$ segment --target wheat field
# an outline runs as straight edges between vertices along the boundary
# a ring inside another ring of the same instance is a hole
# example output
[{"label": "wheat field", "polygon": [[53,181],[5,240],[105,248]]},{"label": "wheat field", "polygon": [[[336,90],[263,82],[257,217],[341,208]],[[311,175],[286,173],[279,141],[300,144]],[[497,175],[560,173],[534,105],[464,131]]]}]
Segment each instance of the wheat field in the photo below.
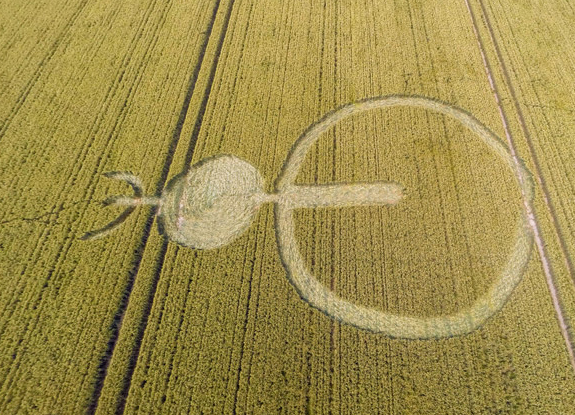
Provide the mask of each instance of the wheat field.
[{"label": "wheat field", "polygon": [[[0,414],[485,414],[572,414],[575,403],[575,42],[575,6],[568,1],[434,0],[259,0],[44,0],[36,2],[0,0],[0,314]],[[204,213],[211,219],[186,233],[178,226],[196,221]],[[86,236],[118,217],[124,220],[116,229]]]}]

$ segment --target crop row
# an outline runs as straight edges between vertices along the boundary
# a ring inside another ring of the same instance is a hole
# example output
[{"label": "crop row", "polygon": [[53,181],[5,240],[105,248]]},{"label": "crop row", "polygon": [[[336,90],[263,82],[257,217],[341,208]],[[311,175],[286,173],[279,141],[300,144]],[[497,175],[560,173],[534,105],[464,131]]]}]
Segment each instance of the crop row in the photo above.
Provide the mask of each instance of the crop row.
[{"label": "crop row", "polygon": [[88,243],[78,239],[85,231],[100,226],[117,214],[113,209],[103,210],[98,202],[110,194],[128,192],[126,188],[103,177],[101,173],[111,170],[132,170],[139,173],[152,192],[164,169],[174,130],[187,92],[189,76],[199,55],[203,31],[208,24],[212,9],[208,3],[142,1],[120,2],[86,2],[83,8],[71,1],[65,7],[57,2],[42,11],[44,18],[62,26],[61,32],[44,32],[33,16],[31,22],[5,32],[6,37],[16,34],[25,38],[33,38],[39,29],[53,45],[48,57],[20,63],[31,67],[21,72],[22,82],[9,83],[14,88],[20,85],[22,98],[15,99],[1,141],[3,220],[1,238],[2,291],[0,295],[0,413],[83,413],[96,398],[96,385],[101,382],[110,352],[110,342],[137,256],[148,212],[143,210],[111,238]]},{"label": "crop row", "polygon": [[[465,337],[433,341],[401,341],[361,331],[339,323],[306,304],[289,283],[279,258],[273,206],[265,205],[248,233],[229,245],[213,251],[194,251],[169,243],[163,252],[164,239],[153,232],[143,259],[135,289],[142,297],[128,307],[127,315],[145,307],[145,329],[134,354],[125,354],[134,366],[124,407],[126,412],[303,413],[362,413],[529,412],[534,408],[565,413],[575,398],[569,387],[574,379],[538,258],[534,252],[527,272],[508,304],[481,329]],[[465,308],[486,291],[502,270],[513,243],[515,224],[522,205],[519,189],[498,158],[474,135],[455,121],[419,109],[395,108],[357,115],[325,133],[309,152],[296,182],[308,184],[393,180],[405,185],[407,197],[394,207],[326,208],[295,211],[298,246],[308,268],[324,285],[350,301],[393,313],[424,317],[451,313]],[[269,192],[294,142],[305,128],[338,105],[372,96],[403,93],[430,96],[467,109],[501,136],[505,135],[464,2],[433,3],[415,2],[390,4],[351,1],[322,3],[234,1],[199,132],[192,162],[221,153],[235,154],[254,165],[263,175]],[[175,160],[185,160],[186,146],[177,149]],[[191,117],[183,131],[194,130]],[[145,297],[153,287],[152,304]]]}]

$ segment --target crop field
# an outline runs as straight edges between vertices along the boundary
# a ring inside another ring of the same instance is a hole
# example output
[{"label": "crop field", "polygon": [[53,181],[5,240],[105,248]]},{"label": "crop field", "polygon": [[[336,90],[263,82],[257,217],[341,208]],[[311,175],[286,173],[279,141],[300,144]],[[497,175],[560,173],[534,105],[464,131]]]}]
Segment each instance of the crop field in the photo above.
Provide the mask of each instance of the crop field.
[{"label": "crop field", "polygon": [[320,0],[0,0],[0,303],[0,414],[573,414],[575,402],[575,4],[567,0]]}]

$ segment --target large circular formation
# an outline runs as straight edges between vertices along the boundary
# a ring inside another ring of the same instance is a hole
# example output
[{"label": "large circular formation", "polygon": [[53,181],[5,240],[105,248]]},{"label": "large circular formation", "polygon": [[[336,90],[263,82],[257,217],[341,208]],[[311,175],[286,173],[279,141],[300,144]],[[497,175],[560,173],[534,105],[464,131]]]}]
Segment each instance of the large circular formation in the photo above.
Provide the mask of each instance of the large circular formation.
[{"label": "large circular formation", "polygon": [[346,105],[330,113],[309,128],[295,143],[276,183],[276,190],[280,196],[289,192],[304,160],[306,154],[321,134],[341,120],[355,114],[379,108],[402,106],[423,108],[449,116],[457,120],[478,136],[507,166],[519,185],[524,202],[524,208],[517,227],[516,240],[505,267],[490,289],[470,307],[451,315],[426,318],[403,316],[384,312],[352,303],[341,298],[322,284],[309,272],[299,251],[292,214],[292,208],[289,204],[276,202],[275,207],[276,228],[281,257],[291,282],[302,298],[312,306],[335,319],[362,329],[398,338],[416,339],[441,338],[466,334],[480,327],[484,322],[501,309],[521,279],[529,259],[533,241],[527,215],[527,207],[532,201],[531,177],[525,167],[515,160],[497,136],[471,115],[460,109],[428,98],[404,96],[388,96],[373,98]]},{"label": "large circular formation", "polygon": [[185,175],[179,175],[172,179],[162,194],[162,201],[159,211],[160,223],[170,239],[184,246],[197,249],[214,249],[227,244],[239,236],[251,225],[259,207],[264,199],[263,179],[257,169],[247,162],[232,155],[221,155],[205,159],[191,167]]}]

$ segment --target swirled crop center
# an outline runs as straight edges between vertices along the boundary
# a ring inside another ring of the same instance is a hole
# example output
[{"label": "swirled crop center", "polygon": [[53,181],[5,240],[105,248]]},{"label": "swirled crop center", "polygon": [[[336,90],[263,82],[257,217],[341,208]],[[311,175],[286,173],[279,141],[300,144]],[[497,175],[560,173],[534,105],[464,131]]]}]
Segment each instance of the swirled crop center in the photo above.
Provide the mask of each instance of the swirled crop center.
[{"label": "swirled crop center", "polygon": [[[343,119],[357,113],[379,108],[399,106],[421,108],[446,115],[458,121],[471,131],[478,138],[478,145],[485,145],[504,162],[519,187],[526,207],[531,203],[532,195],[530,175],[524,167],[517,166],[506,148],[494,134],[471,115],[458,108],[426,98],[416,97],[388,96],[370,99],[344,106],[330,113],[307,130],[295,143],[276,183],[275,218],[280,254],[290,281],[302,298],[312,306],[335,319],[362,329],[398,338],[419,339],[448,337],[466,334],[478,328],[489,318],[501,309],[521,279],[530,255],[532,243],[532,235],[525,208],[520,216],[515,234],[515,241],[502,272],[496,276],[492,285],[474,304],[451,315],[427,318],[420,318],[387,313],[350,302],[341,298],[321,283],[309,272],[299,251],[292,212],[295,206],[286,202],[288,195],[297,193],[299,186],[293,184],[307,153],[323,132]],[[348,197],[359,205],[363,196],[352,189]],[[380,203],[396,203],[400,196],[394,201],[381,201]]]}]

